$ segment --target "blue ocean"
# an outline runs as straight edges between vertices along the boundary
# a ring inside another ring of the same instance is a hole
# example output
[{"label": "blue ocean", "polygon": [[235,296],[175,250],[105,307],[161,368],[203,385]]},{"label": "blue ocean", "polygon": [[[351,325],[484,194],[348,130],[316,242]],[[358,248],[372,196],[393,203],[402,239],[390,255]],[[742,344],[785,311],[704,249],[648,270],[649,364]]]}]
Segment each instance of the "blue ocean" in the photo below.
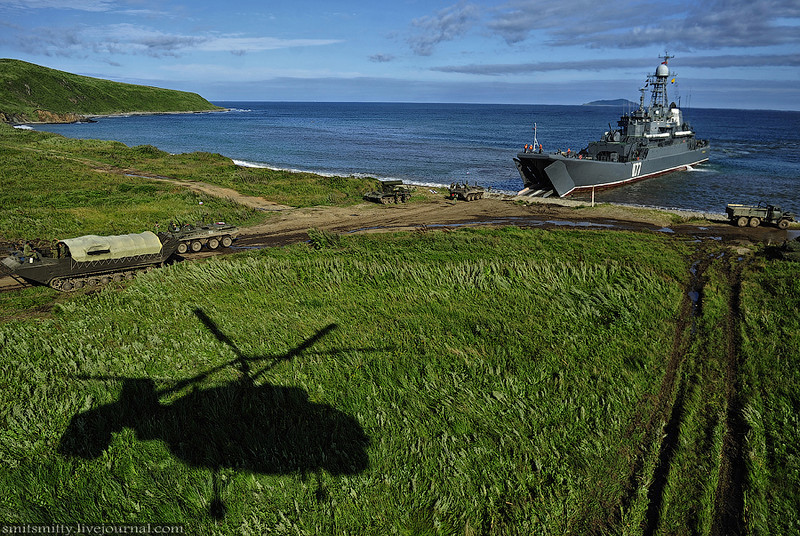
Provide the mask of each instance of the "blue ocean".
[{"label": "blue ocean", "polygon": [[[98,122],[63,125],[39,125],[35,128],[77,138],[116,140],[131,146],[148,144],[173,153],[204,151],[224,154],[242,164],[336,175],[353,175],[399,179],[420,185],[442,185],[465,180],[502,192],[515,193],[523,187],[512,158],[527,143],[532,143],[536,124],[538,141],[546,150],[579,150],[602,135],[626,110],[616,107],[583,106],[366,103],[215,102],[229,111],[210,113],[99,118]],[[596,201],[722,213],[727,203],[769,202],[800,214],[800,112],[683,108],[684,118],[690,122],[699,138],[711,140],[710,162],[691,169],[596,193]]]}]

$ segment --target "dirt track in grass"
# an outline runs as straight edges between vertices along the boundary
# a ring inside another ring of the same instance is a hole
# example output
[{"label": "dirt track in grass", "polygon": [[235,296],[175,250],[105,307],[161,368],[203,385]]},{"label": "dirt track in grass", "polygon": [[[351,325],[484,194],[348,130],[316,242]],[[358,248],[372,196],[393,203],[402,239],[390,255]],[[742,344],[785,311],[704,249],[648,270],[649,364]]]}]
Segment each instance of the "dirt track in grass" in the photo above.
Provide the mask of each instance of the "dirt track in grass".
[{"label": "dirt track in grass", "polygon": [[[317,229],[339,234],[411,231],[418,230],[453,229],[464,227],[493,227],[516,226],[521,228],[620,230],[663,233],[669,236],[716,240],[735,246],[747,246],[757,243],[782,243],[787,237],[787,232],[773,227],[739,228],[729,224],[719,214],[703,220],[699,214],[649,210],[613,205],[590,207],[574,202],[560,200],[533,202],[526,198],[498,195],[471,202],[448,200],[443,193],[425,193],[425,199],[398,205],[380,205],[366,202],[346,207],[325,206],[297,208],[276,204],[261,198],[241,195],[232,190],[198,182],[172,181],[199,191],[225,198],[272,214],[265,223],[243,229],[233,248],[184,255],[185,260],[257,248],[281,246],[308,240],[308,229]],[[0,277],[0,291],[16,289],[22,286],[11,277]],[[11,248],[11,243],[0,243],[0,248],[4,253]],[[686,223],[673,223],[690,217],[698,218]]]}]

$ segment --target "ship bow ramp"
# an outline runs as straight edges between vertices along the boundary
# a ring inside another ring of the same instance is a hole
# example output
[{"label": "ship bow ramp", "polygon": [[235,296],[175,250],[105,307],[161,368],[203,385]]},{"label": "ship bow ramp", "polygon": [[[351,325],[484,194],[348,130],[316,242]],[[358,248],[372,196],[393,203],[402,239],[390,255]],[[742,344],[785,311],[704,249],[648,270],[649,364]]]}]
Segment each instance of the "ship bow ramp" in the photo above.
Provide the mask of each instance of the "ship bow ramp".
[{"label": "ship bow ramp", "polygon": [[575,187],[574,181],[569,173],[565,164],[560,161],[555,161],[546,167],[544,171],[557,194],[561,197],[568,195]]},{"label": "ship bow ramp", "polygon": [[547,197],[555,192],[559,197],[564,197],[573,191],[576,186],[573,178],[570,174],[565,163],[561,160],[547,159],[539,159],[533,160],[520,155],[514,161],[522,178],[525,189],[519,194]]}]

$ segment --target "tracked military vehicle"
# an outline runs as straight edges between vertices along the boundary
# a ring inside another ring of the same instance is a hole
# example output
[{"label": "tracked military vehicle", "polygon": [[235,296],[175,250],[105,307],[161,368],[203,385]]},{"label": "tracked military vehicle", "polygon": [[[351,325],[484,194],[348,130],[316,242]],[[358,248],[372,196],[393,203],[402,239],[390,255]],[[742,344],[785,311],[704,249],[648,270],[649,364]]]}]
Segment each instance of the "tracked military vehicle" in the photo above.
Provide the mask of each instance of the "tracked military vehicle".
[{"label": "tracked military vehicle", "polygon": [[38,252],[15,252],[3,259],[0,265],[0,270],[21,282],[45,285],[61,291],[70,291],[86,287],[95,287],[112,282],[132,279],[137,273],[161,266],[175,253],[179,243],[171,233],[156,234],[147,231],[142,233],[112,236],[89,235],[58,241],[56,251],[50,256],[45,256]]},{"label": "tracked military vehicle", "polygon": [[449,190],[449,199],[460,199],[466,201],[471,201],[483,198],[484,191],[485,191],[483,187],[476,184],[470,185],[467,182],[463,183],[451,183]]},{"label": "tracked military vehicle", "polygon": [[209,249],[214,250],[220,246],[225,247],[230,247],[234,239],[238,236],[239,230],[236,226],[228,224],[224,222],[218,222],[207,224],[203,223],[189,224],[185,224],[181,226],[172,225],[170,231],[175,237],[178,242],[177,251],[180,255],[189,251],[198,252],[205,246]]},{"label": "tracked military vehicle", "polygon": [[412,188],[403,184],[401,180],[386,180],[381,182],[381,191],[373,191],[363,195],[363,199],[383,204],[404,203],[411,197]]}]

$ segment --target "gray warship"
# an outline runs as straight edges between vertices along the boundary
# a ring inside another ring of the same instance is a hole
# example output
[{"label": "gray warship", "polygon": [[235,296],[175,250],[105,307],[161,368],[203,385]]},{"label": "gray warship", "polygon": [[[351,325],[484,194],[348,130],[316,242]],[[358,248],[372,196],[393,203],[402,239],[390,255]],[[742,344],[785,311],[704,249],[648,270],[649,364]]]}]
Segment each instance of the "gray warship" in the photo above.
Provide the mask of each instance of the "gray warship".
[{"label": "gray warship", "polygon": [[[653,75],[648,75],[646,84],[641,90],[639,109],[621,117],[617,124],[619,128],[608,130],[599,141],[593,141],[584,149],[575,153],[559,151],[552,153],[544,153],[535,136],[533,145],[528,146],[513,159],[523,180],[524,189],[518,194],[547,197],[554,195],[563,197],[575,192],[614,187],[688,168],[708,160],[709,142],[697,139],[689,123],[684,120],[682,112],[674,102],[668,104],[667,87],[670,79],[675,79],[667,64],[671,56],[665,54]],[[645,94],[649,85],[651,93],[650,107],[645,107]]]}]

